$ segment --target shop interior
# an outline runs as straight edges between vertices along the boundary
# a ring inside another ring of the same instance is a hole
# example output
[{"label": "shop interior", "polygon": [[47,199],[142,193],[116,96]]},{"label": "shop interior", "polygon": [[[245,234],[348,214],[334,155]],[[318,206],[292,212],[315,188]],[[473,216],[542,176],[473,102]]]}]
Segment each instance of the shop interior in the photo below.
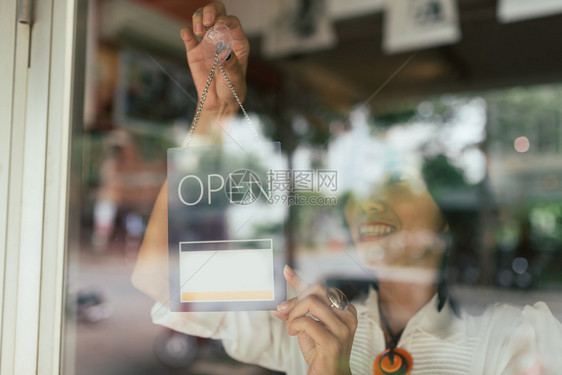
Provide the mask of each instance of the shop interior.
[{"label": "shop interior", "polygon": [[[562,12],[519,14],[499,0],[457,0],[452,28],[433,44],[420,40],[406,44],[389,36],[405,20],[392,20],[385,1],[294,0],[290,1],[224,0],[228,12],[239,17],[251,46],[247,75],[248,91],[244,106],[263,140],[281,143],[282,158],[292,170],[352,170],[350,154],[375,151],[381,143],[367,141],[372,136],[394,142],[397,150],[425,150],[424,172],[446,186],[438,192],[444,208],[464,225],[460,250],[449,259],[449,276],[460,304],[475,315],[498,301],[522,305],[544,300],[558,319],[562,319],[562,167],[562,68]],[[272,371],[234,361],[223,350],[220,342],[181,334],[151,323],[151,307],[154,301],[133,287],[130,279],[153,205],[167,174],[166,150],[179,146],[187,133],[197,107],[197,94],[187,64],[180,29],[190,24],[193,13],[208,2],[199,0],[89,0],[86,22],[83,132],[72,142],[80,148],[81,170],[72,187],[79,197],[80,215],[69,220],[79,222],[79,241],[68,249],[66,325],[64,343],[64,374],[278,374]],[[361,271],[347,258],[350,240],[336,206],[293,205],[286,208],[288,217],[282,228],[287,261],[312,282],[341,281],[361,279]],[[409,10],[419,22],[434,22],[444,15],[427,0],[424,7]],[[241,113],[234,128],[238,141],[250,135]],[[340,172],[338,182],[342,188],[356,177]],[[308,199],[321,193],[303,193]]]}]

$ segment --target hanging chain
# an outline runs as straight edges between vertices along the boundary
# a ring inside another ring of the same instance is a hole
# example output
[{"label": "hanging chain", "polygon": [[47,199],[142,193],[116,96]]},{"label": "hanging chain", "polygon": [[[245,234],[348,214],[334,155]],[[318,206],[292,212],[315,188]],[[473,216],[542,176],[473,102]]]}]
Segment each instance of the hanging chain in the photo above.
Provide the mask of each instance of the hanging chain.
[{"label": "hanging chain", "polygon": [[198,106],[191,126],[188,135],[183,143],[182,147],[186,148],[191,141],[193,136],[198,122],[202,111],[203,106],[206,100],[209,88],[212,82],[218,62],[218,56],[219,50],[215,54],[213,64],[205,85],[204,89],[202,93],[200,101]]},{"label": "hanging chain", "polygon": [[256,138],[260,138],[257,131],[245,109],[242,104],[236,91],[227,73],[222,65],[223,64],[219,64],[219,68],[228,86],[233,94],[234,97],[242,111],[247,122],[250,126]]},{"label": "hanging chain", "polygon": [[192,139],[198,122],[200,118],[204,104],[207,98],[209,88],[214,77],[217,65],[218,65],[221,72],[236,101],[241,109],[256,138],[260,139],[257,131],[241,102],[233,84],[230,79],[222,64],[218,62],[218,56],[222,49],[221,44],[217,45],[217,50],[215,54],[212,67],[208,77],[198,106],[192,123],[190,127],[188,135],[182,145],[184,148],[188,146]]}]

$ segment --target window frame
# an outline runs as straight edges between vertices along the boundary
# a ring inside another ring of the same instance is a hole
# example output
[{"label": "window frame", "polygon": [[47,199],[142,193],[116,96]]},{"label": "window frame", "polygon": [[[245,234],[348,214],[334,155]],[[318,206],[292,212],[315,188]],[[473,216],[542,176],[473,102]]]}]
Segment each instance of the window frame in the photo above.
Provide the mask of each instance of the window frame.
[{"label": "window frame", "polygon": [[32,23],[18,22],[18,7],[23,1],[12,0],[0,2],[0,25],[2,50],[7,52],[6,58],[0,59],[0,112],[0,295],[2,302],[0,313],[0,372],[8,374],[59,374],[61,370],[65,318],[65,292],[67,281],[68,248],[76,239],[78,232],[69,219],[69,209],[78,209],[71,203],[76,185],[72,186],[71,178],[81,164],[81,153],[77,150],[82,124],[85,22],[77,22],[85,19],[88,0],[37,0],[32,3]]}]

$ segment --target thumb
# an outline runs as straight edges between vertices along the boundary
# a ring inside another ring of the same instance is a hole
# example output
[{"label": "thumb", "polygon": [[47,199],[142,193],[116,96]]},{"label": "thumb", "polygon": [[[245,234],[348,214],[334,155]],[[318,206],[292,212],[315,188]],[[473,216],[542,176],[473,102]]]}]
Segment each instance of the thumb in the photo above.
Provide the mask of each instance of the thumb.
[{"label": "thumb", "polygon": [[180,34],[181,38],[185,44],[186,52],[189,58],[189,56],[190,52],[196,47],[197,47],[199,43],[193,32],[193,31],[192,27],[186,27],[181,29]]}]

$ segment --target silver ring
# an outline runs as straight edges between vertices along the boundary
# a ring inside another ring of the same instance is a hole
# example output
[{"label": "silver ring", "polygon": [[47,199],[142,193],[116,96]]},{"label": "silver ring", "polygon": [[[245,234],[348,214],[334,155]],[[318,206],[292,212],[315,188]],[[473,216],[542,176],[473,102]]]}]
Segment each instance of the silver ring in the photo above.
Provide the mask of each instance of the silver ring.
[{"label": "silver ring", "polygon": [[203,14],[203,10],[204,9],[200,8],[198,9],[193,13],[192,17],[196,15],[200,15]]},{"label": "silver ring", "polygon": [[336,288],[332,287],[330,287],[327,291],[328,299],[329,299],[331,303],[330,307],[333,308],[337,308],[343,311],[347,309],[348,304],[348,300],[345,294],[340,290]]}]

